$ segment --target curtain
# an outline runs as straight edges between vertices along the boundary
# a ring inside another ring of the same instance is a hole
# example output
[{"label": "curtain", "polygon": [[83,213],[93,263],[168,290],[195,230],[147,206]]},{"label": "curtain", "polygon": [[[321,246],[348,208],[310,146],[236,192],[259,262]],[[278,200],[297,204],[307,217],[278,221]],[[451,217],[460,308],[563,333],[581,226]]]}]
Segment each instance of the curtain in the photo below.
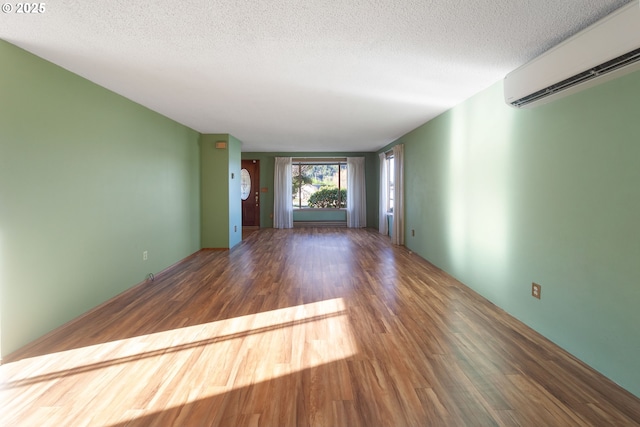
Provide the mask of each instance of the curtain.
[{"label": "curtain", "polygon": [[394,214],[392,232],[391,243],[398,245],[404,245],[404,160],[404,144],[399,144],[393,147],[394,165]]},{"label": "curtain", "polygon": [[387,207],[388,202],[387,199],[387,190],[388,180],[387,176],[388,172],[387,167],[386,155],[384,152],[379,154],[380,169],[379,202],[379,233],[386,235],[388,235],[388,230]]},{"label": "curtain", "polygon": [[366,198],[365,175],[365,157],[347,157],[347,226],[351,228],[361,228],[366,227]]},{"label": "curtain", "polygon": [[274,228],[293,228],[293,223],[292,185],[292,161],[291,157],[275,157],[274,180]]}]

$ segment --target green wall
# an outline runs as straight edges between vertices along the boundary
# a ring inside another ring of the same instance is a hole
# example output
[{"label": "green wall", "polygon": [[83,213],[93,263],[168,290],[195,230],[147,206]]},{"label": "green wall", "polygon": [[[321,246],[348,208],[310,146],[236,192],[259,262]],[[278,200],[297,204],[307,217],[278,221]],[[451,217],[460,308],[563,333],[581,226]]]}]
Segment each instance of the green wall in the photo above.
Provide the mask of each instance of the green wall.
[{"label": "green wall", "polygon": [[347,221],[346,215],[347,217],[346,209],[325,210],[325,209],[320,210],[314,209],[297,209],[293,211],[293,221]]},{"label": "green wall", "polygon": [[229,199],[229,248],[232,248],[242,241],[242,205],[240,179],[241,163],[241,142],[236,138],[229,134],[229,179],[228,183]]},{"label": "green wall", "polygon": [[[5,42],[0,40],[0,131],[0,224],[1,354],[5,355],[145,279],[147,273],[156,273],[200,249],[198,133]],[[142,251],[148,251],[148,260],[143,262]]]},{"label": "green wall", "polygon": [[[299,157],[303,158],[314,157],[365,157],[365,171],[367,206],[367,226],[377,228],[378,224],[378,178],[379,172],[377,155],[374,153],[348,152],[242,152],[242,159],[260,160],[260,187],[269,191],[260,193],[260,223],[262,228],[273,228],[273,213],[274,199],[273,190],[275,157]],[[340,219],[346,219],[345,213],[332,211],[309,213],[294,212],[294,220],[319,220],[326,221]]]},{"label": "green wall", "polygon": [[[242,227],[240,185],[241,141],[228,134],[202,134],[200,138],[201,180],[201,239],[203,248],[228,249],[233,247],[242,240]],[[226,148],[216,148],[216,142],[222,142],[226,144]]]},{"label": "green wall", "polygon": [[[396,141],[405,144],[406,246],[439,266],[490,300],[640,397],[640,261],[640,156],[638,102],[640,98],[640,71],[580,93],[531,110],[517,110],[505,105],[500,82]],[[530,296],[532,281],[542,285],[542,300]]]}]

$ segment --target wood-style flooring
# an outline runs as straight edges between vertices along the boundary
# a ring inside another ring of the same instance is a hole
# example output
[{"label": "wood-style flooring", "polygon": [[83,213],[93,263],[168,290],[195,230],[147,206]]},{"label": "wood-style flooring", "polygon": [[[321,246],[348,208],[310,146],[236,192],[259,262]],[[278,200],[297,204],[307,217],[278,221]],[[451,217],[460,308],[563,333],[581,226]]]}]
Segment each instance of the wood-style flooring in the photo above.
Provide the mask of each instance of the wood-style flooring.
[{"label": "wood-style flooring", "polygon": [[267,230],[252,233],[232,251],[201,251],[151,280],[125,293],[19,351],[0,367],[0,426],[505,426],[640,426],[640,400],[591,369],[434,266],[373,231],[344,229]]}]

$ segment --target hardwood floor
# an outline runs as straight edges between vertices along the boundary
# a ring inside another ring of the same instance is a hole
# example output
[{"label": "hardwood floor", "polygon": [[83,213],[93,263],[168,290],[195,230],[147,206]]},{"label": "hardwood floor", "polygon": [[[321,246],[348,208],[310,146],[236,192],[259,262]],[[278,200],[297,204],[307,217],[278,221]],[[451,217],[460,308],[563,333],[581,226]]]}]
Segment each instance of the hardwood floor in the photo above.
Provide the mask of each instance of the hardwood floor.
[{"label": "hardwood floor", "polygon": [[373,231],[342,229],[268,230],[253,233],[232,251],[201,251],[175,267],[21,350],[1,367],[0,425],[17,426],[494,426],[640,426],[640,400],[589,368],[432,265]]}]

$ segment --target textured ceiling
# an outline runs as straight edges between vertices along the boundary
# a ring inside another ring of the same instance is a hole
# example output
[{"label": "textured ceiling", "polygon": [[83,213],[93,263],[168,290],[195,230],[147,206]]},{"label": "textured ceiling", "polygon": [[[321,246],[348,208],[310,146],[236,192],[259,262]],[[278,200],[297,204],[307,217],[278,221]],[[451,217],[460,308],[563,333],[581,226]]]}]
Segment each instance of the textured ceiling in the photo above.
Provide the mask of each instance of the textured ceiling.
[{"label": "textured ceiling", "polygon": [[507,73],[631,0],[211,0],[154,1],[116,0],[96,2],[63,0],[46,3],[46,13],[39,15],[0,14],[0,37],[128,98],[203,133],[231,133],[243,142],[243,151],[374,151],[504,77]]}]

